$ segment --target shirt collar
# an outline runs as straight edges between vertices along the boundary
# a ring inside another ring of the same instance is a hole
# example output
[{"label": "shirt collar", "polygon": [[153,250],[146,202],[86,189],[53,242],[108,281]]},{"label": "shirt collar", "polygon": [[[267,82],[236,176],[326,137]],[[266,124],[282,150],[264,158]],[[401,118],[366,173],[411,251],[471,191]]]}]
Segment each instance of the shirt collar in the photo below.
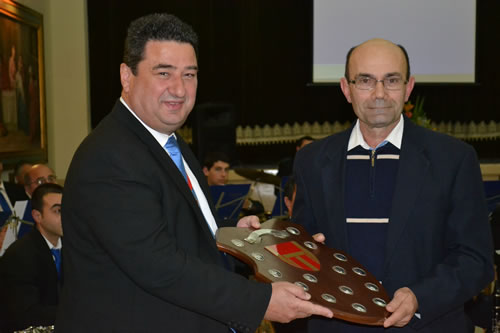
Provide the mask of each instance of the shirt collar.
[{"label": "shirt collar", "polygon": [[[385,139],[385,140],[378,145],[375,149],[379,148],[389,142],[399,149],[401,149],[402,138],[403,134],[404,126],[404,119],[401,113],[400,119],[398,123],[395,127]],[[360,146],[367,150],[373,150],[373,148],[368,145],[364,139],[360,129],[359,120],[358,118],[349,138],[348,146],[347,150],[349,151],[358,146]]]},{"label": "shirt collar", "polygon": [[159,132],[154,129],[150,127],[139,118],[135,113],[127,104],[122,97],[120,97],[120,101],[142,125],[146,128],[162,147],[164,147],[170,137],[170,136],[174,136],[175,140],[176,138],[175,133],[170,134],[170,135]]},{"label": "shirt collar", "polygon": [[53,246],[53,245],[44,235],[40,233],[45,240],[50,250],[51,249],[62,249],[62,241],[60,237],[58,240],[58,242],[56,246]]}]

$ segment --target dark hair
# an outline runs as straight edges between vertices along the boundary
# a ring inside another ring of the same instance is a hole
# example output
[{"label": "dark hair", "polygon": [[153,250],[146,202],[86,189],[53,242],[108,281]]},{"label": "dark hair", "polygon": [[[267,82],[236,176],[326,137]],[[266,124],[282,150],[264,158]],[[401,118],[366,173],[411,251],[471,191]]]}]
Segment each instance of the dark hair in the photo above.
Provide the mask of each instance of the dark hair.
[{"label": "dark hair", "polygon": [[291,200],[293,198],[293,194],[296,188],[296,184],[295,180],[293,176],[290,176],[286,183],[285,182],[283,193],[284,197],[286,197]]},{"label": "dark hair", "polygon": [[296,141],[296,147],[300,147],[303,143],[305,141],[315,141],[315,139],[310,136],[304,136],[300,138]]},{"label": "dark hair", "polygon": [[26,185],[31,183],[31,176],[30,178],[29,172],[26,172],[24,175],[24,182]]},{"label": "dark hair", "polygon": [[15,177],[16,176],[18,176],[22,166],[26,165],[30,165],[32,164],[26,161],[20,161],[15,165],[14,170]]},{"label": "dark hair", "polygon": [[[351,80],[349,71],[349,64],[352,53],[359,45],[356,45],[349,50],[346,57],[345,72],[345,77],[348,81]],[[410,65],[409,58],[408,54],[406,50],[402,45],[398,44],[396,45],[400,48],[404,55],[406,62],[406,79],[404,80],[408,80],[410,77]]]},{"label": "dark hair", "polygon": [[218,161],[221,161],[230,164],[230,160],[228,156],[225,153],[221,152],[208,152],[206,156],[203,163],[203,166],[210,170],[214,164]]},{"label": "dark hair", "polygon": [[174,15],[163,13],[156,13],[141,17],[131,22],[127,31],[127,36],[125,40],[124,53],[123,62],[131,69],[133,74],[137,75],[137,65],[144,57],[144,52],[145,46],[148,41],[175,41],[181,43],[188,43],[193,46],[197,59],[198,57],[198,37],[190,25],[186,24]]},{"label": "dark hair", "polygon": [[63,192],[63,187],[58,184],[50,183],[46,183],[38,186],[34,191],[31,199],[32,209],[42,212],[43,210],[43,199],[47,194],[54,193],[58,193],[62,194]]}]

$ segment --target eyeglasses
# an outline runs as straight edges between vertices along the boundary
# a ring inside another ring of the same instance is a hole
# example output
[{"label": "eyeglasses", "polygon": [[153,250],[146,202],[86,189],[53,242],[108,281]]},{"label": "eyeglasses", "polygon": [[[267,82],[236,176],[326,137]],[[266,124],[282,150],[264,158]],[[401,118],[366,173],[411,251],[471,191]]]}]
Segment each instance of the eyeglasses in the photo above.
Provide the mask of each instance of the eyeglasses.
[{"label": "eyeglasses", "polygon": [[382,82],[383,85],[386,90],[401,90],[408,81],[403,80],[400,76],[393,76],[387,77],[381,80],[378,80],[373,77],[369,76],[357,76],[354,80],[350,80],[349,83],[354,84],[357,89],[364,90],[373,90],[378,82]]},{"label": "eyeglasses", "polygon": [[47,178],[43,177],[40,177],[29,183],[27,184],[29,185],[33,184],[40,185],[47,183],[56,183],[57,181],[57,177],[53,175],[49,175]]}]

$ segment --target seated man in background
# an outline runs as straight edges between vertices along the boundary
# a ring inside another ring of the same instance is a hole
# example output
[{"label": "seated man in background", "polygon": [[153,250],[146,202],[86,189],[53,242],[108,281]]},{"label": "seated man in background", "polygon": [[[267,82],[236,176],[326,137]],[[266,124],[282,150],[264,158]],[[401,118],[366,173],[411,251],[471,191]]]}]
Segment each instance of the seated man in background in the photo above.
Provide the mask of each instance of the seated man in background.
[{"label": "seated man in background", "polygon": [[0,259],[0,294],[3,298],[0,302],[0,331],[7,332],[24,329],[30,326],[46,326],[54,324],[59,295],[59,289],[62,282],[59,277],[61,272],[61,255],[60,257],[62,230],[60,211],[63,188],[57,184],[48,183],[40,185],[34,192],[32,196],[32,214],[37,226],[23,238],[14,242]]},{"label": "seated man in background", "polygon": [[19,162],[15,167],[14,171],[15,181],[18,185],[24,186],[25,184],[25,174],[31,169],[33,165],[31,163],[23,162]]},{"label": "seated man in background", "polygon": [[[27,196],[31,198],[33,193],[37,187],[43,184],[48,183],[57,183],[57,178],[53,170],[44,164],[35,164],[27,171],[24,177],[25,182],[24,186]],[[27,200],[26,207],[22,215],[22,219],[26,221],[34,222],[31,212],[32,209],[30,200]],[[22,224],[18,231],[18,238],[22,237],[32,228],[28,225]]]},{"label": "seated man in background", "polygon": [[35,164],[25,173],[24,178],[24,185],[26,193],[30,198],[33,192],[39,185],[47,183],[57,183],[57,178],[53,170],[44,164]]},{"label": "seated man in background", "polygon": [[205,158],[203,165],[203,172],[207,178],[207,181],[210,186],[215,185],[225,185],[228,180],[230,164],[229,157],[225,154],[221,152],[209,152]]},{"label": "seated man in background", "polygon": [[16,229],[7,229],[4,227],[0,233],[0,257],[8,247],[17,239],[21,238],[34,228],[32,226],[35,222],[31,213],[32,209],[31,200],[28,199],[32,196],[33,192],[39,185],[47,183],[56,183],[57,179],[52,169],[43,164],[37,164],[32,166],[24,176],[25,183],[24,187],[25,195],[25,200],[17,200],[19,205],[16,209],[18,217],[25,222],[30,222],[33,224],[24,223],[18,224]]},{"label": "seated man in background", "polygon": [[[278,169],[278,176],[281,177],[291,176],[293,172],[293,166],[295,155],[283,159],[279,162]],[[313,142],[314,142],[315,139],[310,136],[303,136],[296,141],[295,148],[295,153],[296,153],[301,149],[307,145]]]}]

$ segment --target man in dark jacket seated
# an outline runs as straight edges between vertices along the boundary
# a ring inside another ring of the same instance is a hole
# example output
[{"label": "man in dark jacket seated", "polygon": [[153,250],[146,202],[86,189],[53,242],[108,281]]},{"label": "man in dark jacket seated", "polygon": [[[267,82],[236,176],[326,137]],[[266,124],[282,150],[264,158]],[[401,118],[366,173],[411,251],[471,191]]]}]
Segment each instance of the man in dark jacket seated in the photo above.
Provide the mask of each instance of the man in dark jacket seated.
[{"label": "man in dark jacket seated", "polygon": [[2,298],[0,302],[0,326],[1,332],[10,332],[24,329],[30,326],[48,326],[54,324],[59,295],[59,290],[62,283],[61,278],[61,266],[62,228],[60,215],[62,192],[62,187],[57,184],[47,183],[39,186],[32,194],[32,214],[37,226],[23,238],[14,242],[0,259],[0,294]]}]

